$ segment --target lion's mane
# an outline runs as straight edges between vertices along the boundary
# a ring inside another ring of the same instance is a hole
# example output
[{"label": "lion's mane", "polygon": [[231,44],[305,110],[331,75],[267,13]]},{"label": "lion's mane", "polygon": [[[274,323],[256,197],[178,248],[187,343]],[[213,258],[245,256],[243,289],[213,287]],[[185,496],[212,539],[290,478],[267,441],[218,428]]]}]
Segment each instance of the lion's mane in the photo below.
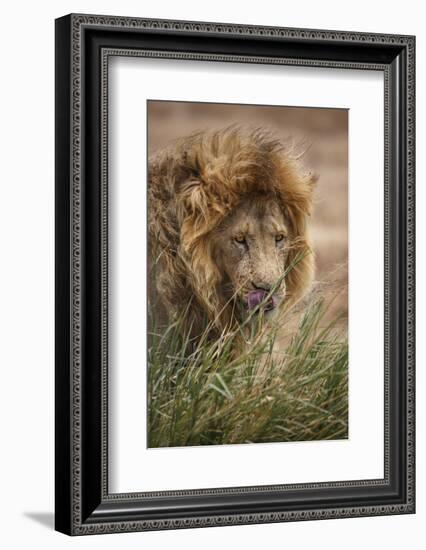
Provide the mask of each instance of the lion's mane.
[{"label": "lion's mane", "polygon": [[232,304],[227,304],[221,292],[221,274],[214,260],[211,233],[246,195],[253,193],[273,193],[290,225],[293,241],[288,260],[293,266],[286,277],[287,304],[296,302],[309,288],[313,277],[314,261],[307,220],[311,213],[314,176],[302,172],[297,160],[284,148],[282,143],[271,133],[262,129],[246,129],[234,126],[221,130],[196,133],[178,140],[149,159],[148,190],[148,228],[152,275],[151,290],[155,290],[161,304],[169,317],[187,308],[190,321],[196,325],[206,318],[222,330],[232,317]]}]

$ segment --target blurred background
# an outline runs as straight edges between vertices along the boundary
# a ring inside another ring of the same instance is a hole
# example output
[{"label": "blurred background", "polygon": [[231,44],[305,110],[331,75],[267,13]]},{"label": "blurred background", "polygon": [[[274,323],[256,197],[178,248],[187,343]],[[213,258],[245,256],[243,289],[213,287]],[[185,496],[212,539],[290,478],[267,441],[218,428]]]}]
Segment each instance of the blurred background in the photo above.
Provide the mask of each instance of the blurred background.
[{"label": "blurred background", "polygon": [[148,101],[148,146],[150,155],[165,146],[172,140],[187,135],[196,130],[217,129],[236,123],[244,125],[269,127],[290,147],[295,147],[296,152],[304,153],[301,160],[306,169],[315,172],[319,177],[315,190],[312,229],[316,258],[316,289],[323,293],[331,304],[328,317],[342,314],[346,319],[348,307],[347,290],[348,268],[348,110],[339,109],[221,104],[162,101]]}]

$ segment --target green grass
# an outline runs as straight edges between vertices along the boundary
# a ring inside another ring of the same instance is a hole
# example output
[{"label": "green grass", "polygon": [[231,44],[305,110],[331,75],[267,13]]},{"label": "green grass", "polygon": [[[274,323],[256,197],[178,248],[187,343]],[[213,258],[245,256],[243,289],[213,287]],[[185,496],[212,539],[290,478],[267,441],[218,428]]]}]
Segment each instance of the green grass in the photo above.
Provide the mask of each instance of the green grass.
[{"label": "green grass", "polygon": [[277,352],[273,349],[277,334],[273,329],[263,337],[253,336],[240,353],[235,353],[243,336],[247,340],[246,330],[225,334],[213,341],[203,338],[196,343],[182,333],[182,320],[177,320],[159,334],[153,327],[148,353],[148,447],[164,447],[343,439],[348,437],[348,348],[345,325],[339,324],[338,320],[325,324],[326,305],[320,297],[308,307],[297,328],[284,349]]}]

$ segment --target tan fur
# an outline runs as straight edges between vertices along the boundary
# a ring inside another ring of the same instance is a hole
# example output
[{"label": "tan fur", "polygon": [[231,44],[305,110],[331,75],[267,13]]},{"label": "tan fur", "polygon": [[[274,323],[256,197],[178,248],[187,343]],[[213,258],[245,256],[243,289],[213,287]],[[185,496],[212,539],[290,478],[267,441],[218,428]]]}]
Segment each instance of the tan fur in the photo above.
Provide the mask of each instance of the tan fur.
[{"label": "tan fur", "polygon": [[209,319],[220,331],[236,321],[233,304],[223,292],[224,275],[215,256],[215,233],[240,206],[263,196],[272,198],[279,207],[288,226],[291,239],[285,264],[295,264],[286,277],[285,304],[294,303],[310,288],[314,269],[314,260],[307,222],[312,209],[313,176],[302,172],[298,163],[283,147],[280,141],[267,131],[258,129],[252,130],[234,126],[219,131],[201,132],[179,140],[150,158],[148,196],[150,253],[154,263],[152,290],[156,290],[168,318],[180,312],[188,305],[188,320],[201,331],[203,322]]}]

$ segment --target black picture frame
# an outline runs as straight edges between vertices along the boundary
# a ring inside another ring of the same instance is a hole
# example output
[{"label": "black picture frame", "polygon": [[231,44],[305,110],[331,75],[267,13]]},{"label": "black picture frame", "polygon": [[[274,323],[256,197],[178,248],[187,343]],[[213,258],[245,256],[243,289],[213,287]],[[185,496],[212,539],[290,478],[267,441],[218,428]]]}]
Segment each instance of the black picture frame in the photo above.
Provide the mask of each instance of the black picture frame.
[{"label": "black picture frame", "polygon": [[[56,467],[56,530],[71,535],[77,535],[241,524],[415,513],[414,404],[414,272],[415,38],[410,36],[269,27],[72,14],[56,20],[56,421],[55,437]],[[384,196],[385,216],[385,385],[384,479],[370,480],[167,492],[119,494],[108,494],[107,447],[107,404],[108,400],[107,357],[107,175],[105,146],[108,111],[106,88],[108,55],[132,55],[135,50],[148,57],[256,63],[270,63],[383,71],[385,84]]]}]

